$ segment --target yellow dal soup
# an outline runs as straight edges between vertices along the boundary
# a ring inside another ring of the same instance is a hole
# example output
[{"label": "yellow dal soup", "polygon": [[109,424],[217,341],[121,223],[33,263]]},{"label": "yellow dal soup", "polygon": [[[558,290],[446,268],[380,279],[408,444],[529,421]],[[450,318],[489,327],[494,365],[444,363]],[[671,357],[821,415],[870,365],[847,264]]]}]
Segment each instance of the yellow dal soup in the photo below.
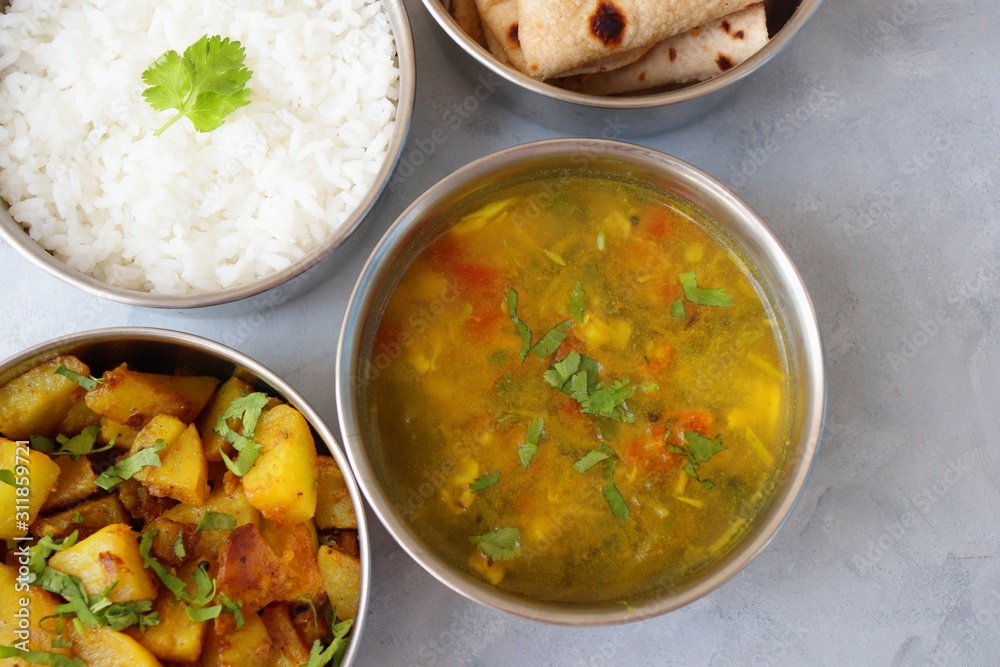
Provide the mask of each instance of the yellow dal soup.
[{"label": "yellow dal soup", "polygon": [[380,317],[363,393],[387,455],[378,463],[389,493],[418,534],[449,562],[505,590],[535,599],[578,602],[630,599],[683,582],[727,552],[745,534],[772,494],[788,444],[790,389],[784,344],[768,300],[746,263],[725,244],[715,228],[679,201],[643,186],[590,175],[550,176],[495,187],[463,203],[401,276]]}]

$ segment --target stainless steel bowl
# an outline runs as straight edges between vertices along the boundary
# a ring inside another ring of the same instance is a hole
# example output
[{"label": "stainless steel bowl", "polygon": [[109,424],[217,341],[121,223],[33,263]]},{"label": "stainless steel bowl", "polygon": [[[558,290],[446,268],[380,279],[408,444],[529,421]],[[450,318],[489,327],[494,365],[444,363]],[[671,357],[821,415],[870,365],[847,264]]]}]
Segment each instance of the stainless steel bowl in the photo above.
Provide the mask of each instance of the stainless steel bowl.
[{"label": "stainless steel bowl", "polygon": [[[153,308],[186,309],[220,305],[240,301],[293,281],[296,292],[314,283],[326,273],[332,262],[317,266],[322,261],[345,247],[363,221],[371,212],[386,186],[403,150],[412,119],[416,72],[413,42],[407,14],[402,0],[381,0],[390,19],[395,40],[400,76],[396,126],[387,150],[386,160],[377,174],[374,183],[356,208],[339,228],[325,242],[285,269],[247,285],[236,288],[184,295],[162,295],[112,286],[71,268],[37,244],[11,215],[7,203],[0,199],[0,236],[30,262],[58,278],[90,294],[125,304]],[[9,7],[9,0],[0,0],[0,12]],[[249,307],[253,304],[240,304]]]},{"label": "stainless steel bowl", "polygon": [[343,666],[353,664],[364,626],[371,584],[371,559],[369,535],[360,492],[336,438],[312,407],[288,384],[269,369],[250,358],[222,344],[193,335],[164,329],[133,327],[115,327],[75,333],[47,341],[0,362],[0,386],[32,368],[61,354],[73,354],[88,364],[95,373],[112,368],[124,362],[135,368],[150,372],[170,372],[179,365],[196,372],[225,379],[235,374],[261,391],[280,397],[304,416],[318,438],[327,448],[341,470],[357,515],[361,568],[361,590],[358,613],[351,631],[351,639],[344,658]]},{"label": "stainless steel bowl", "polygon": [[[771,539],[789,513],[805,483],[819,443],[825,409],[825,379],[821,341],[812,302],[794,265],[762,219],[732,192],[706,174],[673,157],[636,145],[592,139],[561,139],[521,145],[487,156],[462,168],[432,187],[403,213],[378,244],[362,272],[349,303],[339,345],[336,383],[340,422],[348,456],[359,483],[374,510],[398,543],[431,574],[463,596],[494,608],[531,619],[571,625],[613,624],[641,619],[673,610],[710,592],[743,568]],[[406,521],[403,509],[387,491],[378,462],[393,444],[381,442],[359,391],[372,367],[365,363],[371,353],[376,324],[400,276],[418,251],[441,232],[442,215],[461,199],[498,180],[520,178],[542,170],[588,170],[621,175],[671,192],[701,211],[752,266],[780,322],[789,361],[793,400],[789,453],[770,502],[741,541],[727,555],[680,587],[642,599],[594,604],[571,604],[536,601],[500,590],[449,565]]]},{"label": "stainless steel bowl", "polygon": [[455,60],[464,71],[477,93],[489,94],[524,118],[555,129],[612,139],[639,136],[666,130],[702,116],[725,99],[748,76],[774,57],[798,32],[818,8],[822,0],[765,0],[768,19],[769,43],[747,61],[712,79],[666,92],[617,96],[595,96],[571,92],[536,80],[500,62],[464,32],[448,11],[449,0],[423,0],[424,5],[443,31],[440,41],[445,48],[455,52]]}]

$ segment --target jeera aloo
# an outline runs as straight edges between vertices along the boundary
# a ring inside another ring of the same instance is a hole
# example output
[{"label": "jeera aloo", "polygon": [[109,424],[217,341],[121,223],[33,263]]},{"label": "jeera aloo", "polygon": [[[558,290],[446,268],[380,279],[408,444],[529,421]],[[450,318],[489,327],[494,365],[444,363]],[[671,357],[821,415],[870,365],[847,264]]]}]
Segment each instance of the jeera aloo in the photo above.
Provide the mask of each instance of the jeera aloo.
[{"label": "jeera aloo", "polygon": [[383,473],[396,501],[415,529],[449,561],[503,589],[537,599],[589,602],[631,598],[680,583],[726,553],[746,532],[770,498],[787,446],[790,393],[784,345],[772,311],[750,268],[709,223],[667,195],[637,185],[585,174],[542,178],[495,187],[451,213],[444,232],[425,247],[406,270],[380,316],[366,391],[381,438],[394,446]]}]

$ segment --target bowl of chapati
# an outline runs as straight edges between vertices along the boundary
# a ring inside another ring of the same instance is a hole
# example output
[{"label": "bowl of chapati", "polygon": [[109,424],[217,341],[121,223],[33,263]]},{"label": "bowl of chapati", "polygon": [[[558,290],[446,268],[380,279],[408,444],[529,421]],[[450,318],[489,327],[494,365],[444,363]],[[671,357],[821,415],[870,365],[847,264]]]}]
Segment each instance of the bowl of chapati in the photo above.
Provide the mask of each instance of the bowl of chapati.
[{"label": "bowl of chapati", "polygon": [[474,93],[479,100],[490,97],[540,125],[612,138],[643,135],[673,127],[698,117],[727,97],[743,80],[775,56],[800,30],[820,5],[819,0],[640,0],[422,0],[439,25],[444,48],[462,50],[466,55],[455,59],[476,85]]}]

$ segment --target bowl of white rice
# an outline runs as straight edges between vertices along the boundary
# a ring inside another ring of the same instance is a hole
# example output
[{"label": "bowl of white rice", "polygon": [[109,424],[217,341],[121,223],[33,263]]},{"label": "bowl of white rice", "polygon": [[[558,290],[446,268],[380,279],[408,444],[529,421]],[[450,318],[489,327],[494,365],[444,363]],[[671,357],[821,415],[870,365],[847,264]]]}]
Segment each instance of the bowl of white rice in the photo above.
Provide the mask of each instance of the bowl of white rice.
[{"label": "bowl of white rice", "polygon": [[[415,74],[412,38],[402,0],[0,0],[0,236],[37,266],[91,294],[132,305],[181,309],[218,305],[248,298],[296,278],[345,244],[371,210],[388,181],[404,145],[412,113]],[[156,134],[178,111],[155,109],[144,96],[143,73],[171,50],[181,54],[205,35],[240,43],[249,71],[249,103],[231,112],[215,130],[199,132],[189,115]]]}]

